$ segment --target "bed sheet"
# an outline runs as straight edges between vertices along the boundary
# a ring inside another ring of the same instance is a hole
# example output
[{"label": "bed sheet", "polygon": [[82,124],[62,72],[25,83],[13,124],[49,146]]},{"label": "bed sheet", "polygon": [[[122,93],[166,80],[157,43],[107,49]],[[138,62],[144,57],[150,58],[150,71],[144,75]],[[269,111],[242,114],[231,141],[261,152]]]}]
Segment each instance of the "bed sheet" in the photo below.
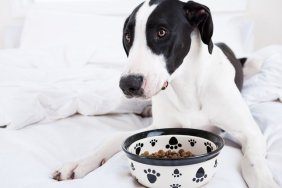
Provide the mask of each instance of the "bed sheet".
[{"label": "bed sheet", "polygon": [[[138,116],[130,114],[119,115],[99,116],[84,116],[78,115],[65,119],[49,123],[43,123],[30,126],[20,130],[16,130],[0,129],[0,188],[73,188],[77,187],[82,188],[91,188],[95,187],[112,188],[116,187],[131,188],[143,187],[135,182],[135,181],[130,175],[126,157],[123,152],[118,153],[100,168],[92,172],[82,179],[58,182],[50,178],[52,172],[61,165],[66,162],[81,158],[81,157],[90,153],[96,147],[102,143],[107,138],[119,131],[123,131],[139,129],[150,124],[151,120],[150,118],[143,119]],[[205,187],[212,188],[224,187],[235,188],[245,188],[246,186],[240,172],[240,164],[241,153],[239,149],[231,146],[226,146],[223,150],[220,156],[218,172],[210,183]]]}]

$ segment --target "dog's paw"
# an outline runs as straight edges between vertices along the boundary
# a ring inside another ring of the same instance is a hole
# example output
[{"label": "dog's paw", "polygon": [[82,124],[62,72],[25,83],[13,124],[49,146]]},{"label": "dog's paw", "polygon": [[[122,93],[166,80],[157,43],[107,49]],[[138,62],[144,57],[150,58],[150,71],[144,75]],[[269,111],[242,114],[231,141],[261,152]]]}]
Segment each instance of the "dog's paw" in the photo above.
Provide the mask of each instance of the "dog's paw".
[{"label": "dog's paw", "polygon": [[259,158],[261,159],[255,158],[250,160],[248,157],[244,156],[243,160],[242,161],[242,172],[245,180],[250,188],[279,188],[279,186],[275,181],[271,172],[268,167],[265,159]]},{"label": "dog's paw", "polygon": [[66,180],[77,179],[82,178],[90,172],[101,165],[104,164],[105,161],[101,161],[99,165],[97,165],[89,164],[90,161],[85,161],[81,160],[83,161],[71,162],[73,163],[68,163],[64,165],[59,169],[54,172],[52,176],[53,179],[59,181]]},{"label": "dog's paw", "polygon": [[64,180],[73,179],[75,178],[75,171],[78,166],[78,164],[74,162],[72,163],[68,163],[64,165],[59,169],[54,172],[52,176],[54,180],[60,181]]}]

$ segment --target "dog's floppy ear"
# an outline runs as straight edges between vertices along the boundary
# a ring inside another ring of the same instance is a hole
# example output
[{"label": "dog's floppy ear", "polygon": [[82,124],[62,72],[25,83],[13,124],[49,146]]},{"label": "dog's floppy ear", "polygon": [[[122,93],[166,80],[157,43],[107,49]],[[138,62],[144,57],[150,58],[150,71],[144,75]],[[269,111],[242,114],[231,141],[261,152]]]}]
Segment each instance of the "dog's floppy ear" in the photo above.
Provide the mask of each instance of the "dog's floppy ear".
[{"label": "dog's floppy ear", "polygon": [[200,31],[201,38],[203,42],[204,43],[208,45],[208,49],[210,54],[212,53],[213,47],[212,37],[213,33],[213,23],[211,15],[209,8],[203,5],[192,1],[187,1],[189,2],[185,3],[184,7],[188,21],[194,26],[198,27],[199,33]]}]

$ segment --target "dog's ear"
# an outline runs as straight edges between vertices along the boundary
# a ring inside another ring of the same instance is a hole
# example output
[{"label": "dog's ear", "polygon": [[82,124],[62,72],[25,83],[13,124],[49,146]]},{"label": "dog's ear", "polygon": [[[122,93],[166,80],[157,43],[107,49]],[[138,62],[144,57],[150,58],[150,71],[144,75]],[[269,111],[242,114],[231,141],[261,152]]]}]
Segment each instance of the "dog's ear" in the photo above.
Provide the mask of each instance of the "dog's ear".
[{"label": "dog's ear", "polygon": [[212,53],[213,47],[212,37],[213,33],[213,23],[210,10],[209,9],[209,8],[203,5],[192,1],[187,1],[189,2],[185,3],[184,7],[187,19],[193,26],[198,27],[199,33],[200,31],[201,38],[203,42],[204,43],[208,45],[208,49],[210,54]]}]

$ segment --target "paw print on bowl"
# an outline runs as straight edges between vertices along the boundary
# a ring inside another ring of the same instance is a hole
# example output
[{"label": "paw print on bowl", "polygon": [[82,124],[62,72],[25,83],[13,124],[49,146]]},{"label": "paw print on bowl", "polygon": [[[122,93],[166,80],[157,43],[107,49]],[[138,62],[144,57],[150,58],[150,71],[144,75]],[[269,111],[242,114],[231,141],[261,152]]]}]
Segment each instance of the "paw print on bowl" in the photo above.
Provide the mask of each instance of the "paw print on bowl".
[{"label": "paw print on bowl", "polygon": [[195,178],[191,179],[194,180],[192,181],[197,183],[202,182],[206,177],[207,179],[207,174],[205,174],[205,172],[203,168],[201,166],[196,173]]},{"label": "paw print on bowl", "polygon": [[169,186],[172,188],[180,188],[182,186],[178,184],[173,184]]},{"label": "paw print on bowl", "polygon": [[214,168],[216,168],[218,164],[217,158],[215,161]]},{"label": "paw print on bowl", "polygon": [[158,141],[155,139],[154,139],[150,141],[150,143],[152,146],[153,148],[155,145]]},{"label": "paw print on bowl", "polygon": [[189,139],[188,141],[193,148],[197,142],[193,139]]},{"label": "paw print on bowl", "polygon": [[134,147],[136,155],[139,155],[141,151],[141,148],[145,145],[142,143],[137,143],[135,147]]},{"label": "paw print on bowl", "polygon": [[160,178],[160,173],[158,173],[154,170],[148,169],[149,170],[144,170],[144,173],[147,174],[147,178],[150,183],[152,184],[156,182],[158,178],[159,176]]},{"label": "paw print on bowl", "polygon": [[180,143],[178,143],[178,141],[176,137],[171,137],[169,141],[169,144],[166,145],[167,150],[168,149],[172,149],[170,150],[174,149],[178,149],[178,147],[182,147],[182,144]]},{"label": "paw print on bowl", "polygon": [[212,143],[206,142],[204,143],[205,147],[206,145],[207,153],[209,153],[213,151],[213,148],[211,144]]},{"label": "paw print on bowl", "polygon": [[133,171],[135,170],[135,167],[133,163],[131,161],[131,165],[130,166]]},{"label": "paw print on bowl", "polygon": [[174,178],[182,176],[182,175],[178,169],[175,169],[172,175]]}]

